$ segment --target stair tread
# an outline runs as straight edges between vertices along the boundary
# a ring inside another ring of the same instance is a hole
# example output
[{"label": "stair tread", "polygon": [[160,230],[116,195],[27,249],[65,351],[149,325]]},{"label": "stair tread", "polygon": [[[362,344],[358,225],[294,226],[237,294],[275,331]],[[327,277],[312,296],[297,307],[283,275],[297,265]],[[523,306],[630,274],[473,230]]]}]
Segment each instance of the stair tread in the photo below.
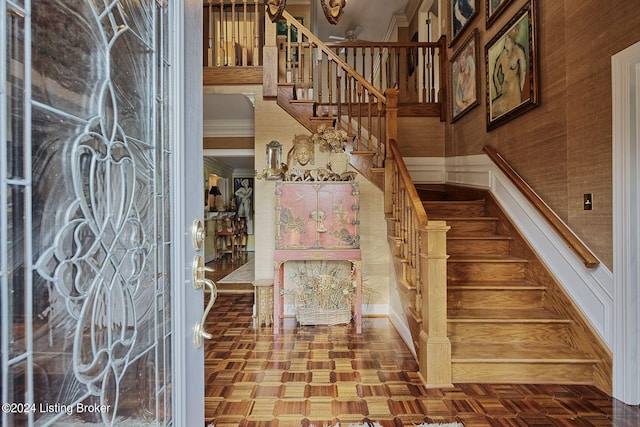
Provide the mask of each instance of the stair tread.
[{"label": "stair tread", "polygon": [[449,257],[449,262],[460,263],[524,263],[528,263],[528,260],[523,258],[506,255],[479,255],[465,256],[458,255]]},{"label": "stair tread", "polygon": [[488,235],[468,234],[470,235],[458,236],[453,235],[451,236],[447,235],[447,240],[512,240],[512,236],[493,234]]},{"label": "stair tread", "polygon": [[451,221],[499,221],[499,217],[485,216],[445,216],[431,215],[432,219],[438,220]]},{"label": "stair tread", "polygon": [[[461,204],[483,204],[486,202],[482,199],[477,199],[473,200],[423,200],[422,203],[425,204],[447,204],[445,205],[454,204],[452,205]],[[435,191],[433,190],[421,190],[424,191]]]},{"label": "stair tread", "polygon": [[546,286],[525,280],[506,280],[502,281],[496,280],[468,280],[464,281],[450,281],[447,285],[447,289],[499,289],[522,290],[545,290]]},{"label": "stair tread", "polygon": [[555,344],[554,345],[542,346],[538,343],[534,344],[520,343],[490,343],[480,346],[475,343],[465,343],[455,342],[451,344],[452,358],[452,362],[464,363],[481,362],[514,362],[557,363],[561,362],[568,363],[593,363],[599,361],[591,355],[589,355],[567,345]]},{"label": "stair tread", "polygon": [[532,308],[503,308],[490,307],[486,308],[449,308],[447,311],[448,321],[463,322],[516,322],[521,323],[534,322],[538,323],[543,322],[561,322],[566,323],[570,321],[542,307]]}]

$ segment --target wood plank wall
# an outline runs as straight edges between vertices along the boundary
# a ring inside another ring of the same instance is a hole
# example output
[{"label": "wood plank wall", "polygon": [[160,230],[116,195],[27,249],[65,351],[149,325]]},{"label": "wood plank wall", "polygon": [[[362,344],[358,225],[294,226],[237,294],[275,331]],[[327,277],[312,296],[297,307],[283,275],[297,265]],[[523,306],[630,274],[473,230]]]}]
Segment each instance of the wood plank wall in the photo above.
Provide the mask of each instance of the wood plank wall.
[{"label": "wood plank wall", "polygon": [[[612,201],[611,56],[640,40],[640,15],[636,1],[622,1],[606,6],[601,2],[587,2],[580,0],[537,0],[539,65],[540,73],[540,103],[538,107],[490,132],[486,132],[486,86],[485,45],[527,1],[515,0],[490,28],[486,30],[485,1],[479,2],[480,7],[478,15],[449,51],[450,58],[473,27],[478,27],[480,35],[480,104],[453,124],[447,124],[445,149],[447,157],[481,154],[483,144],[491,145],[506,159],[596,254],[608,268],[612,269]],[[592,212],[583,210],[583,193],[593,193],[594,205]]]}]

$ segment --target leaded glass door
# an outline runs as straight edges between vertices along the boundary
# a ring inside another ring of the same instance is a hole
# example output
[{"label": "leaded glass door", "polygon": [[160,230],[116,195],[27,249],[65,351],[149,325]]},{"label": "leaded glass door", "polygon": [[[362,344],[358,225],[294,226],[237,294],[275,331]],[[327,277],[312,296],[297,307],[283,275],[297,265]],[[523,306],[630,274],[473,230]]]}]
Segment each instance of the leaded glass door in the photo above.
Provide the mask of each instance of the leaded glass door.
[{"label": "leaded glass door", "polygon": [[[185,261],[196,252],[182,241],[187,207],[203,206],[174,190],[185,186],[184,159],[198,155],[198,143],[190,154],[184,151],[185,128],[184,85],[184,38],[186,10],[202,3],[162,0],[0,0],[0,198],[0,341],[2,426],[99,425],[113,426],[180,425],[175,401],[196,400],[201,391],[196,380],[193,396],[185,400],[184,387],[176,377],[176,358],[184,365],[201,359],[201,351],[183,345],[191,339],[187,332],[173,328],[190,322],[181,308],[194,303],[202,307],[202,293],[185,286]],[[197,379],[197,364],[191,367]]]}]

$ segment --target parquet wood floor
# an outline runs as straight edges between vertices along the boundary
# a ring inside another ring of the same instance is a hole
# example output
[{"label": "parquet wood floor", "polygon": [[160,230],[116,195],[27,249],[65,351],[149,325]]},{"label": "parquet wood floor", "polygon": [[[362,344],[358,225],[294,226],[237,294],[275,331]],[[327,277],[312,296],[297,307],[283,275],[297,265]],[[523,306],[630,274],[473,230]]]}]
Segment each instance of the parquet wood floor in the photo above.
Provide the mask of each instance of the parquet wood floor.
[{"label": "parquet wood floor", "polygon": [[249,294],[220,294],[207,322],[206,329],[215,336],[205,346],[205,421],[217,427],[286,427],[334,425],[339,422],[343,426],[369,419],[387,427],[415,426],[424,422],[460,422],[467,426],[640,426],[640,407],[623,404],[595,388],[582,385],[459,384],[447,389],[427,389],[422,385],[415,360],[387,319],[365,317],[361,336],[356,334],[353,325],[333,326],[297,326],[295,319],[286,319],[281,334],[275,336],[271,327],[254,328],[252,314],[253,295]]}]

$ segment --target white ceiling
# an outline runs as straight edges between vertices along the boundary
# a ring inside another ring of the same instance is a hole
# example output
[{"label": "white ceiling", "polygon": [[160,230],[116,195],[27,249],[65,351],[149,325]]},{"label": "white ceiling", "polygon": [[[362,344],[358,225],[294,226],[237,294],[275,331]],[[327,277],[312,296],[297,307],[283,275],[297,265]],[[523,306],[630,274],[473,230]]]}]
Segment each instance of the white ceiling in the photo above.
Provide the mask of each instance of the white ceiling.
[{"label": "white ceiling", "polygon": [[394,13],[403,13],[408,4],[409,0],[348,0],[338,24],[334,25],[330,24],[325,18],[321,7],[320,0],[311,0],[311,7],[315,8],[315,12],[317,19],[317,24],[316,35],[323,41],[329,41],[329,35],[344,36],[347,30],[353,29],[357,26],[362,27],[357,39],[371,41],[383,41]]}]

